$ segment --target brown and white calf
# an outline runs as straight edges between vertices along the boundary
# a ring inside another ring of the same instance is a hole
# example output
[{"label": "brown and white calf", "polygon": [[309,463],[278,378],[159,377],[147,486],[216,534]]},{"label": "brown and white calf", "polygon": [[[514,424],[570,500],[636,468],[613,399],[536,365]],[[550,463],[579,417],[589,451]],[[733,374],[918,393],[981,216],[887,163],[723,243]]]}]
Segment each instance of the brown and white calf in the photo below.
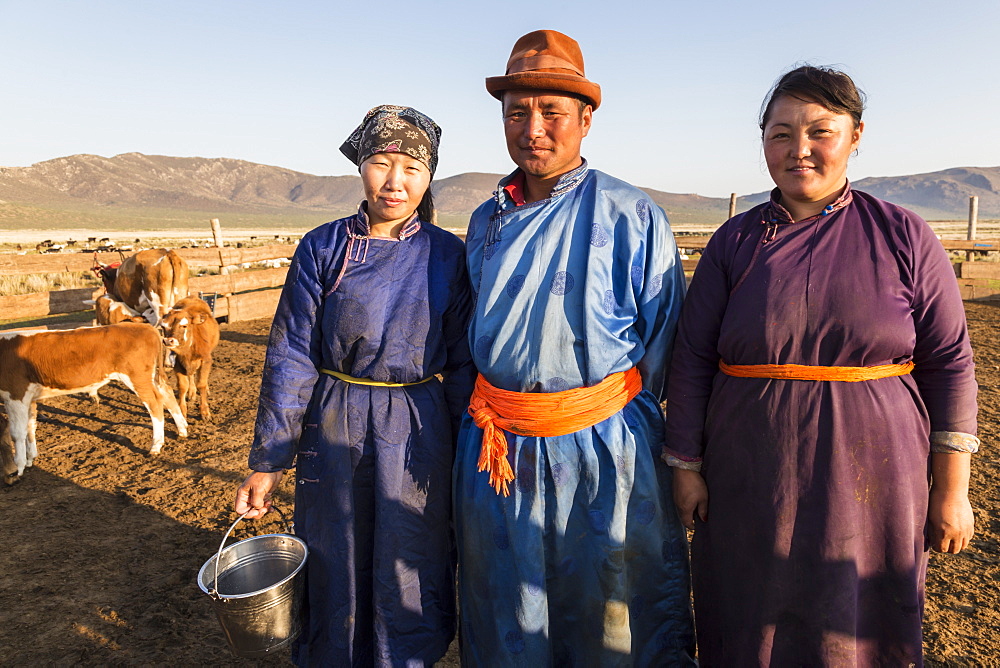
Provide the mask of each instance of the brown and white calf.
[{"label": "brown and white calf", "polygon": [[219,324],[212,315],[212,310],[205,301],[196,297],[186,297],[175,304],[161,322],[165,347],[175,355],[174,366],[178,381],[178,398],[182,413],[187,417],[187,402],[194,399],[196,386],[200,397],[200,417],[207,422],[212,417],[208,400],[208,383],[212,362],[212,353],[219,342],[220,334]]},{"label": "brown and white calf", "polygon": [[138,252],[124,260],[119,266],[109,265],[98,265],[95,269],[101,277],[109,294],[146,318],[150,324],[157,325],[173,305],[188,294],[188,267],[186,261],[171,249],[151,249]]},{"label": "brown and white calf", "polygon": [[172,415],[180,438],[187,437],[187,423],[166,380],[163,365],[163,346],[158,330],[147,324],[124,323],[110,326],[30,333],[0,333],[0,398],[5,404],[14,451],[14,463],[19,477],[38,455],[35,434],[37,400],[59,395],[91,392],[113,380],[119,380],[136,393],[149,413],[153,431],[151,454],[159,452],[164,444],[164,405]]},{"label": "brown and white calf", "polygon": [[0,414],[0,473],[2,473],[4,483],[8,485],[14,484],[18,480],[16,467],[14,463],[13,450],[13,443],[10,436],[7,418],[4,414]]},{"label": "brown and white calf", "polygon": [[101,295],[94,301],[95,319],[99,325],[108,325],[117,324],[123,322],[147,322],[146,318],[141,314],[123,302],[115,300],[114,297],[107,293]]},{"label": "brown and white calf", "polygon": [[[117,301],[109,294],[105,293],[93,301],[95,313],[95,319],[98,325],[104,326],[126,322],[147,323],[146,318],[123,302]],[[95,405],[100,405],[100,399],[97,388],[88,393]]]}]

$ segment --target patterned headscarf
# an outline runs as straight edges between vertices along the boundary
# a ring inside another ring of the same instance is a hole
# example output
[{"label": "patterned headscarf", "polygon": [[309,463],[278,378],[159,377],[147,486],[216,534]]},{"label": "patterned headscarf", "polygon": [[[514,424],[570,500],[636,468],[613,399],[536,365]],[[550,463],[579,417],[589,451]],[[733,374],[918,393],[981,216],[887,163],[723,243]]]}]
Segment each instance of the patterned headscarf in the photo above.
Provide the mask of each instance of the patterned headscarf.
[{"label": "patterned headscarf", "polygon": [[362,122],[342,145],[339,150],[354,163],[359,165],[374,154],[382,152],[399,152],[404,153],[425,164],[433,176],[438,162],[438,151],[441,129],[431,118],[412,108],[393,105],[380,105],[370,110]]}]

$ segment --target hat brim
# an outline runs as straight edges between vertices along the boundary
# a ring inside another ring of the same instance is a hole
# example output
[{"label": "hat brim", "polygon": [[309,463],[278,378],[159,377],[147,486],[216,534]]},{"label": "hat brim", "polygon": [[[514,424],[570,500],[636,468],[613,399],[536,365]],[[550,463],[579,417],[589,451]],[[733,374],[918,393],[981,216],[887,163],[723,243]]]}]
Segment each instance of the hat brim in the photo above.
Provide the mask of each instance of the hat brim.
[{"label": "hat brim", "polygon": [[501,76],[490,77],[486,78],[486,87],[488,92],[498,100],[502,100],[503,92],[510,90],[550,90],[570,93],[581,97],[587,100],[595,110],[599,107],[601,100],[601,90],[599,85],[584,78],[576,75],[553,72],[527,71]]}]

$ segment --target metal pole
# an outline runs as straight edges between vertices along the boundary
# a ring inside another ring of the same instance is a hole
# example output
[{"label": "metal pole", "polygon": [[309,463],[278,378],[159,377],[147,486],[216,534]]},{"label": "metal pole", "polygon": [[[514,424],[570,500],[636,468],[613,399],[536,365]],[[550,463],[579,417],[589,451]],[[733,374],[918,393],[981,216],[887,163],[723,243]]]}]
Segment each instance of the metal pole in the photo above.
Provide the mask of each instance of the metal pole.
[{"label": "metal pole", "polygon": [[737,194],[732,192],[730,196],[729,209],[729,219],[735,216],[736,212]]}]

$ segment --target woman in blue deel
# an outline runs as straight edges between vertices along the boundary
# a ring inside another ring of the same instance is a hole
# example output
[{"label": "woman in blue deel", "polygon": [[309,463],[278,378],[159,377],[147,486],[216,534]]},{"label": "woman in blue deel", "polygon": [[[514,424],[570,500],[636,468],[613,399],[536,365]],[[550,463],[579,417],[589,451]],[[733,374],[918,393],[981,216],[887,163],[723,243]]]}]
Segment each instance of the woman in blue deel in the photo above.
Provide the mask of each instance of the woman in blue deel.
[{"label": "woman in blue deel", "polygon": [[236,511],[253,518],[265,514],[284,471],[295,466],[295,531],[309,545],[304,630],[292,650],[298,665],[431,665],[443,656],[455,632],[455,561],[451,527],[451,472],[457,423],[469,400],[474,374],[465,333],[472,305],[462,240],[431,223],[433,208],[429,186],[437,163],[440,129],[430,118],[411,108],[383,105],[373,109],[340,149],[359,169],[366,194],[357,214],[318,227],[304,236],[295,254],[273,322],[264,369],[248,478],[237,492]]}]

